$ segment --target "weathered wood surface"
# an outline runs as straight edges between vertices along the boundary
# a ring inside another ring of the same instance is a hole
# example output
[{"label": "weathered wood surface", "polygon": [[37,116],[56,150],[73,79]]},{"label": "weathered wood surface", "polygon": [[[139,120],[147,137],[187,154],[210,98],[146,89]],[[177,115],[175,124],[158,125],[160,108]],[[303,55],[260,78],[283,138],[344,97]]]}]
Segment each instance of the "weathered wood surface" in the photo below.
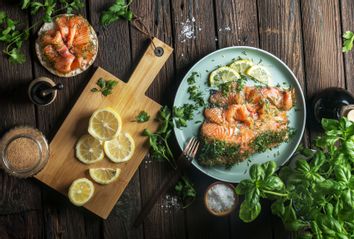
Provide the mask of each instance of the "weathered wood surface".
[{"label": "weathered wood surface", "polygon": [[[349,0],[157,0],[135,0],[131,7],[136,14],[141,17],[154,35],[169,44],[175,49],[174,54],[161,71],[146,94],[161,104],[171,105],[178,85],[186,71],[198,60],[206,54],[220,48],[235,45],[245,45],[259,47],[271,52],[280,58],[294,71],[309,99],[319,90],[329,86],[345,87],[354,93],[353,73],[354,53],[341,54],[341,34],[347,30],[353,30],[354,20],[354,2]],[[147,156],[107,220],[102,220],[84,210],[71,206],[64,197],[33,180],[16,180],[0,171],[0,238],[258,238],[273,239],[293,238],[290,234],[283,230],[280,220],[271,215],[268,201],[263,202],[264,207],[260,218],[250,224],[243,223],[234,215],[224,218],[216,218],[207,213],[202,203],[203,191],[213,180],[191,167],[188,173],[198,189],[198,198],[192,206],[185,210],[173,208],[166,209],[166,197],[161,198],[157,203],[144,223],[138,228],[133,228],[132,223],[144,204],[148,199],[170,169],[166,163],[153,161]],[[70,79],[62,79],[52,76],[40,66],[33,50],[34,36],[23,48],[28,60],[24,65],[12,65],[1,54],[0,59],[0,134],[13,125],[26,124],[39,127],[51,140],[93,73],[94,67],[78,77]],[[135,30],[129,23],[121,22],[115,23],[108,27],[99,26],[99,16],[101,11],[111,4],[113,0],[102,1],[86,0],[86,8],[80,13],[87,17],[97,31],[101,47],[95,66],[101,66],[121,79],[127,81],[148,43],[147,37]],[[24,92],[31,79],[42,75],[50,77],[56,81],[65,83],[65,90],[60,93],[58,99],[50,107],[35,107],[29,103]],[[0,1],[0,8],[25,24],[35,21],[38,17],[34,18],[19,10],[17,1]],[[183,33],[183,26],[188,21],[192,25],[193,35],[187,38]],[[304,139],[305,143],[314,138],[315,132],[309,130]],[[175,154],[180,153],[175,146]]]}]

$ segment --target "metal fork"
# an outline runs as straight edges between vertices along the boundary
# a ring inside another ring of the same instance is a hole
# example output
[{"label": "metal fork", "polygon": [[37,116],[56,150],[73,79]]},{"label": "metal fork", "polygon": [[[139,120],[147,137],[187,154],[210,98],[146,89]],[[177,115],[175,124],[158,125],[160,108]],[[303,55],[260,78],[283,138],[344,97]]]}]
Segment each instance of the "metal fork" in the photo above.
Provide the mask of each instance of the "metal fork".
[{"label": "metal fork", "polygon": [[[179,157],[177,161],[177,166],[178,164],[177,170],[175,170],[170,174],[168,178],[166,178],[160,189],[155,192],[154,194],[144,206],[134,223],[134,227],[138,227],[145,219],[158,199],[159,199],[161,195],[165,194],[169,189],[176,184],[180,177],[183,170],[187,168],[191,163],[195,157],[198,150],[200,144],[198,140],[193,136],[188,142],[184,149],[182,153]],[[186,160],[183,159],[186,158]]]}]

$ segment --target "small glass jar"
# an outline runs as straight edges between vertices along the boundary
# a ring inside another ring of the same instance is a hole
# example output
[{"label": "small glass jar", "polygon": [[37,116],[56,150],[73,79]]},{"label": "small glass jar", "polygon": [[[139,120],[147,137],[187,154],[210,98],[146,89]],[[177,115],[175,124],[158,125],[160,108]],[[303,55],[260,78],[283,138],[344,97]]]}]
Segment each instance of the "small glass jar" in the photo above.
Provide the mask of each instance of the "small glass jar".
[{"label": "small glass jar", "polygon": [[48,161],[49,157],[49,147],[46,139],[44,135],[37,129],[31,127],[25,126],[17,127],[10,130],[5,134],[1,140],[0,149],[1,163],[1,167],[9,174],[18,177],[23,178],[30,177],[42,170]]}]

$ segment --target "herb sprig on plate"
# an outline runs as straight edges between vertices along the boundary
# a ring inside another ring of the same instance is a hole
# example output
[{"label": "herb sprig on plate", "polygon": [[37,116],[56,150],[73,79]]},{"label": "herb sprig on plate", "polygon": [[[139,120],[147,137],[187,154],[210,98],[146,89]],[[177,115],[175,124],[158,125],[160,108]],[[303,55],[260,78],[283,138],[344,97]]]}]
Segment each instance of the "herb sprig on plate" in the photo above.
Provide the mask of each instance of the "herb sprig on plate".
[{"label": "herb sprig on plate", "polygon": [[272,213],[280,217],[286,229],[297,233],[298,238],[351,238],[354,230],[354,177],[352,173],[354,166],[354,123],[342,117],[339,121],[326,119],[321,120],[325,133],[315,141],[317,147],[315,152],[309,149],[302,149],[297,156],[295,168],[285,166],[276,174],[276,164],[272,160],[261,165],[256,164],[252,165],[249,172],[251,178],[241,181],[235,192],[245,198],[240,207],[239,216],[244,222],[250,222],[256,219],[260,213],[261,209],[260,198],[267,198],[274,201],[271,207]]}]

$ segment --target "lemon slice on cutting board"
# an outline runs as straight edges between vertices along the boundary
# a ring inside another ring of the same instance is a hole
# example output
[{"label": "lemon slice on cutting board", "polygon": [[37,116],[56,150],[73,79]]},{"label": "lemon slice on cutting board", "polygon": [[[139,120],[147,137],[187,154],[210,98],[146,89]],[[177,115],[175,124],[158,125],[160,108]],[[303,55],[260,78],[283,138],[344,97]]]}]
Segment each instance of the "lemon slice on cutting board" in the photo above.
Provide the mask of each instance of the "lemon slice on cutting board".
[{"label": "lemon slice on cutting board", "polygon": [[118,179],[119,175],[120,175],[121,169],[117,168],[116,169],[112,168],[91,168],[90,170],[89,168],[89,173],[92,179],[96,182],[100,184],[108,184]]},{"label": "lemon slice on cutting board", "polygon": [[211,86],[216,85],[217,85],[231,81],[234,81],[240,79],[241,77],[237,71],[229,67],[228,67],[224,66],[226,67],[221,67],[215,70],[210,74],[209,79],[209,83]]},{"label": "lemon slice on cutting board", "polygon": [[81,206],[88,202],[92,197],[94,193],[94,186],[92,182],[86,178],[79,178],[72,183],[69,189],[68,195],[69,199],[73,204],[77,206]]},{"label": "lemon slice on cutting board", "polygon": [[245,74],[246,70],[247,70],[252,66],[255,64],[250,60],[246,59],[241,59],[243,60],[237,60],[232,63],[229,67],[235,70],[239,73],[241,74]]},{"label": "lemon slice on cutting board", "polygon": [[103,147],[100,141],[88,134],[82,136],[81,137],[77,143],[75,148],[76,152],[76,157],[82,162],[86,164],[91,164],[99,161],[103,159],[104,157],[104,152]]},{"label": "lemon slice on cutting board", "polygon": [[255,80],[265,84],[268,85],[271,83],[272,78],[270,72],[262,66],[258,65],[253,65],[255,66],[251,66],[245,73],[249,76]]},{"label": "lemon slice on cutting board", "polygon": [[89,121],[89,126],[88,130],[89,134],[96,138],[96,139],[104,141],[110,140],[116,137],[117,137],[120,132],[122,125],[121,117],[120,116],[116,111],[111,108],[107,107],[107,108],[100,109],[95,111],[91,117]]},{"label": "lemon slice on cutting board", "polygon": [[127,161],[133,156],[135,148],[135,143],[133,138],[127,133],[122,133],[112,140],[104,142],[104,150],[108,158],[112,161],[116,163],[124,162]]}]

